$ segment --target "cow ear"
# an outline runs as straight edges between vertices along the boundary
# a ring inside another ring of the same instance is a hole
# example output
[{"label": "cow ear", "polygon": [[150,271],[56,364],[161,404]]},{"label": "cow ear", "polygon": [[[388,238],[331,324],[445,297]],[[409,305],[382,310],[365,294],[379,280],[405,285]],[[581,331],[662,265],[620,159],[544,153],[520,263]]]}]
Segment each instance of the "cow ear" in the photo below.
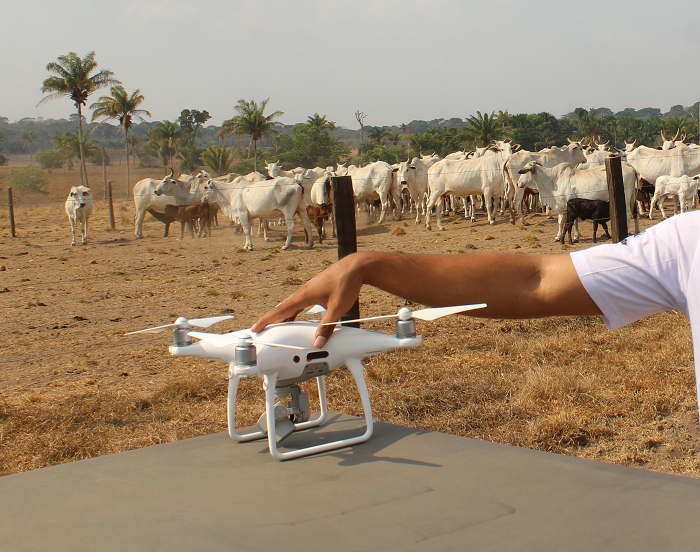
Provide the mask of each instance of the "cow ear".
[{"label": "cow ear", "polygon": [[398,172],[399,169],[398,168],[394,168],[393,167],[392,172]]}]

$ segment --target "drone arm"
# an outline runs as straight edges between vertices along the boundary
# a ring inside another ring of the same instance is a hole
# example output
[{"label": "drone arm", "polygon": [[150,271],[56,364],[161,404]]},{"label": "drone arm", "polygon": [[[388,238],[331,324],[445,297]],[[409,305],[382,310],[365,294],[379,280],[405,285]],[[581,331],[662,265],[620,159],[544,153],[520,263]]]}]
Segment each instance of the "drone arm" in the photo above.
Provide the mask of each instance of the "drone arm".
[{"label": "drone arm", "polygon": [[228,390],[227,411],[229,436],[236,442],[245,442],[260,439],[266,436],[265,432],[261,431],[255,426],[248,428],[243,428],[249,430],[242,433],[237,432],[235,422],[236,398],[240,380],[240,376],[235,374],[233,370],[233,365],[231,365],[229,371],[229,383]]}]

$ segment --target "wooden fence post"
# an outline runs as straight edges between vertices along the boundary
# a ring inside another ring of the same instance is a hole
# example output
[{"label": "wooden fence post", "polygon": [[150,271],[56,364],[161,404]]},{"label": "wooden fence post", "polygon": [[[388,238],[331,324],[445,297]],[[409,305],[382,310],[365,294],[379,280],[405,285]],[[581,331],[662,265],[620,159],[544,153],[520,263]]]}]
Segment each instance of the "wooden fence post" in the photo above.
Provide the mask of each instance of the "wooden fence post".
[{"label": "wooden fence post", "polygon": [[111,230],[115,230],[114,212],[113,203],[111,181],[108,181],[107,184],[108,203],[109,213],[109,221]]},{"label": "wooden fence post", "polygon": [[105,157],[106,155],[106,148],[102,146],[102,154],[103,176],[103,183],[104,199],[107,199],[107,184],[106,163]]},{"label": "wooden fence post", "polygon": [[16,237],[15,226],[14,214],[13,199],[12,188],[8,186],[8,197],[9,213],[11,229],[11,235],[13,238]]},{"label": "wooden fence post", "polygon": [[605,164],[610,207],[611,223],[611,233],[613,242],[618,242],[628,237],[627,210],[624,188],[621,160],[620,156],[606,157]]},{"label": "wooden fence post", "polygon": [[[357,243],[354,196],[351,176],[335,176],[331,178],[331,184],[333,199],[333,206],[336,225],[338,244],[338,260],[357,251]],[[350,320],[360,318],[359,303],[359,298],[352,307],[340,320]],[[352,323],[351,326],[359,327],[359,323]]]}]

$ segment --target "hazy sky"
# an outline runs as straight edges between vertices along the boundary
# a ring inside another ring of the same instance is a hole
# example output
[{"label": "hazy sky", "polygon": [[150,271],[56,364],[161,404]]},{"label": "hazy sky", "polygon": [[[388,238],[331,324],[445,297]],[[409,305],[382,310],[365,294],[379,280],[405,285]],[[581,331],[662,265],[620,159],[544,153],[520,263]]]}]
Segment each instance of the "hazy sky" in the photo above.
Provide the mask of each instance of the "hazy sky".
[{"label": "hazy sky", "polygon": [[[548,1],[490,0],[362,0],[348,1],[326,0],[159,0],[85,1],[29,0],[3,5],[0,38],[0,115],[14,121],[23,117],[65,118],[75,110],[69,98],[38,105],[47,63],[72,50],[81,56],[94,49],[100,67],[112,70],[130,93],[138,87],[146,99],[144,105],[156,120],[175,119],[183,108],[209,110],[214,125],[234,115],[234,106],[240,98],[260,100],[270,97],[269,110],[283,110],[282,123],[294,124],[317,112],[347,128],[359,128],[353,113],[359,109],[367,114],[366,125],[400,124],[411,120],[458,117],[504,109],[512,113],[548,111],[559,117],[577,107],[641,108],[658,107],[665,111],[675,104],[690,105],[700,99],[700,3],[696,0]],[[90,97],[89,106],[108,89]]]}]

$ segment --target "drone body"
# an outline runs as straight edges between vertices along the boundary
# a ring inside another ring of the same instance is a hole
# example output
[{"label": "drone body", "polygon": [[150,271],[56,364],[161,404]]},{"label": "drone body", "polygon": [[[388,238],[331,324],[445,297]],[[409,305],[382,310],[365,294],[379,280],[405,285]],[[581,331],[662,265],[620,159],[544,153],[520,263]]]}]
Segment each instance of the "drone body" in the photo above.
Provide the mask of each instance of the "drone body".
[{"label": "drone body", "polygon": [[[228,411],[228,428],[230,437],[238,442],[267,438],[271,455],[276,459],[285,460],[342,448],[367,441],[373,433],[372,410],[361,359],[395,349],[414,347],[420,344],[423,338],[416,334],[414,317],[424,320],[432,320],[443,316],[486,306],[486,304],[418,310],[412,313],[408,308],[402,308],[397,315],[373,317],[360,320],[372,320],[398,318],[394,335],[347,326],[338,325],[324,347],[318,350],[313,344],[319,321],[296,321],[270,325],[258,334],[248,329],[222,334],[192,331],[190,325],[206,327],[232,316],[188,320],[180,317],[173,323],[132,333],[150,332],[156,333],[173,328],[174,344],[168,349],[173,356],[192,356],[225,362],[229,364]],[[325,376],[342,366],[347,366],[354,378],[362,401],[366,427],[363,435],[282,453],[276,445],[295,431],[316,427],[324,423],[328,414],[325,389]],[[263,379],[266,409],[256,425],[237,429],[235,422],[236,400],[240,379],[256,376]],[[300,389],[299,384],[313,378],[317,380],[320,408],[320,413],[312,419],[308,394]],[[319,312],[320,308],[308,312]]]},{"label": "drone body", "polygon": [[[361,362],[362,358],[398,348],[414,347],[421,343],[421,336],[403,337],[346,326],[338,326],[323,349],[314,348],[313,343],[318,323],[298,321],[274,325],[256,334],[247,329],[223,335],[189,331],[188,335],[201,340],[188,345],[173,345],[169,349],[173,356],[193,356],[226,362],[229,366],[228,416],[229,434],[234,440],[241,442],[267,437],[272,457],[285,460],[345,447],[366,441],[371,437],[373,429],[371,405]],[[366,423],[366,431],[360,436],[288,452],[278,451],[277,444],[293,432],[321,425],[327,418],[327,406],[325,392],[325,376],[344,365],[348,366],[355,380],[361,397]],[[240,379],[255,376],[263,378],[266,395],[266,412],[256,425],[237,430],[235,423],[235,404]],[[308,394],[301,391],[297,384],[313,378],[317,379],[321,414],[311,420]],[[251,357],[246,350],[254,347],[247,340],[254,339],[256,352]],[[288,404],[279,401],[291,396]]]}]

